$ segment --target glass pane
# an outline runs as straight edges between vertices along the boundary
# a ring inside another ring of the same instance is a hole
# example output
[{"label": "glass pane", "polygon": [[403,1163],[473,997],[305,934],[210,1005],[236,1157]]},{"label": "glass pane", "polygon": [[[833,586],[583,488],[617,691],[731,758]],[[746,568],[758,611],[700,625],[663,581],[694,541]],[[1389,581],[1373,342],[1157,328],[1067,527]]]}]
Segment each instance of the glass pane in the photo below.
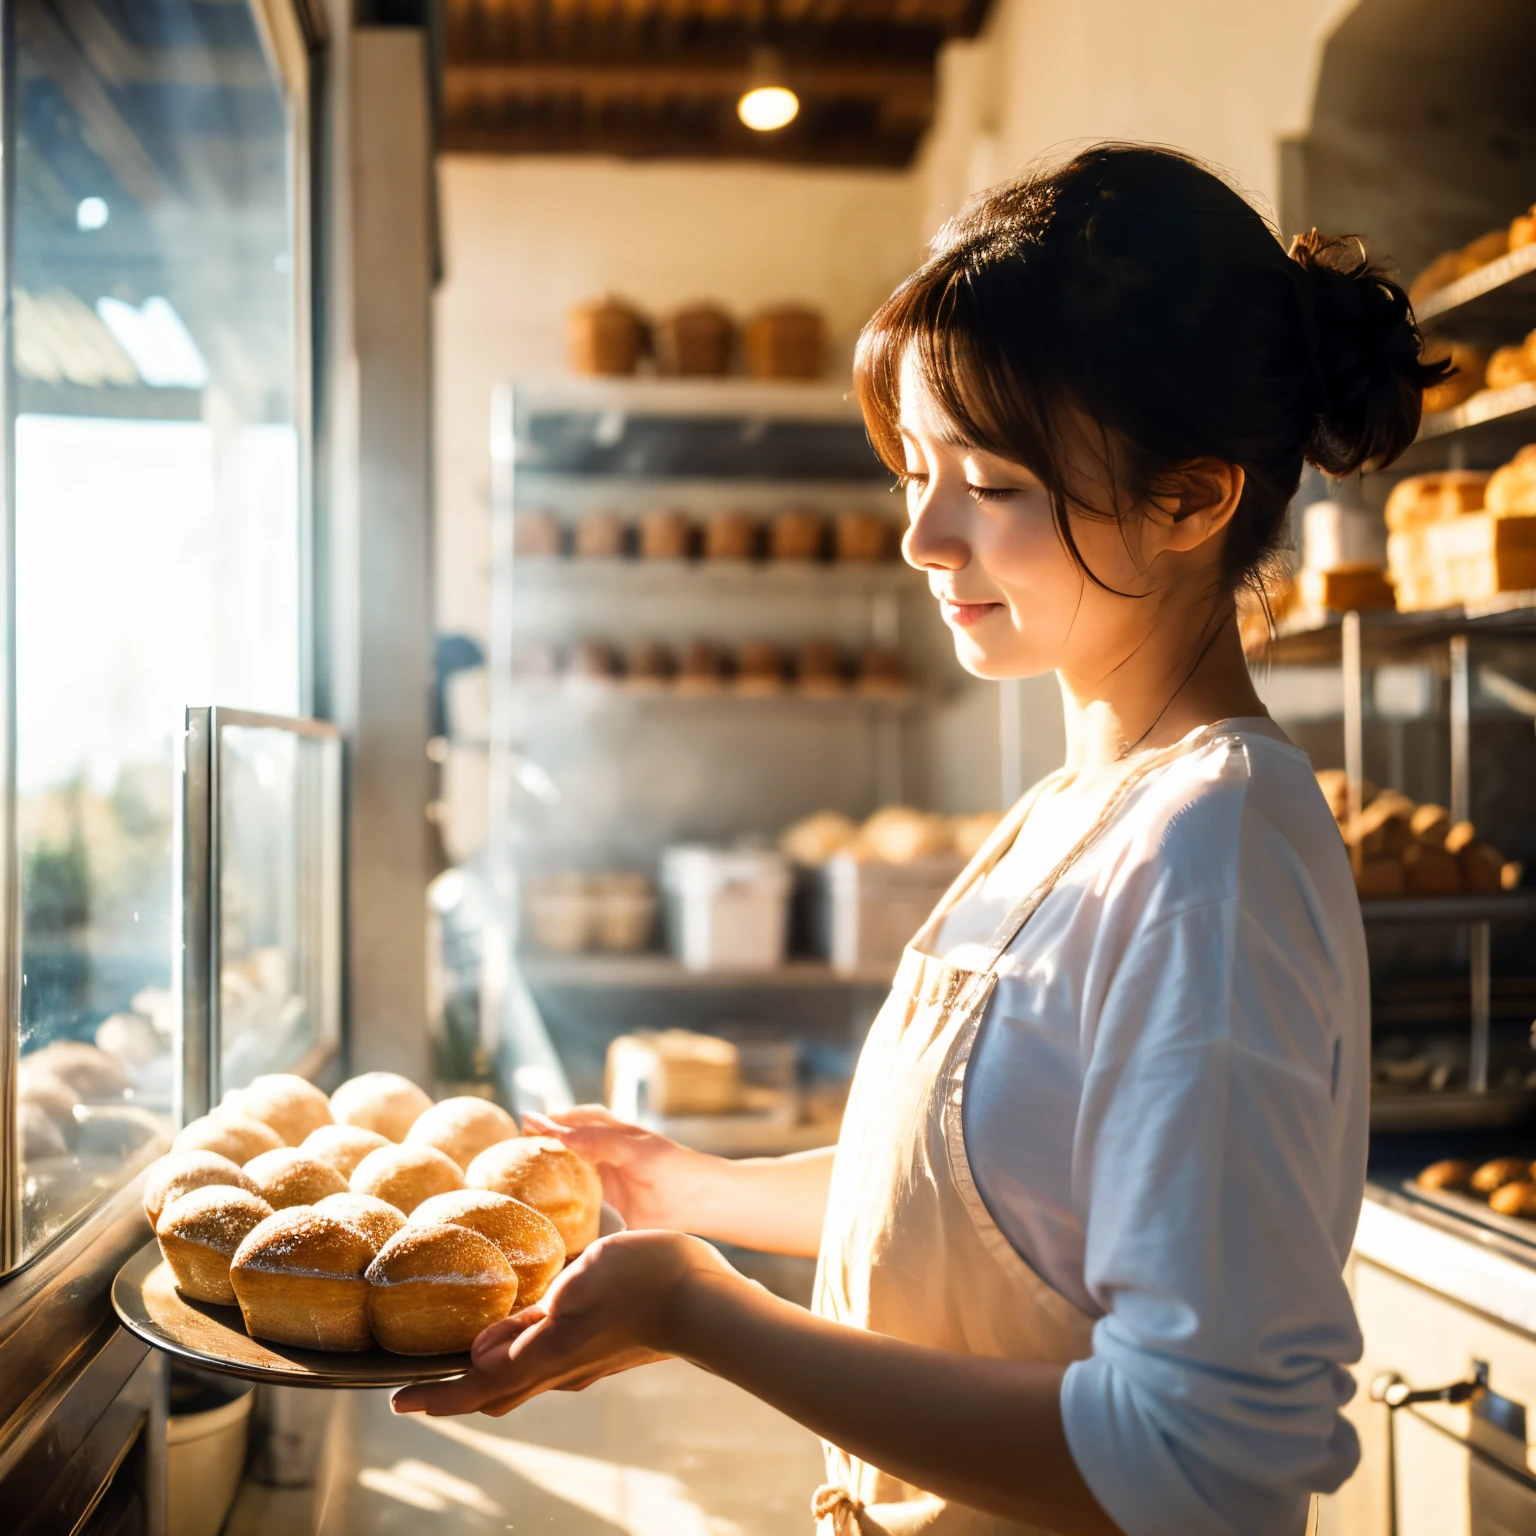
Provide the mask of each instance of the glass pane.
[{"label": "glass pane", "polygon": [[225,724],[218,732],[218,795],[214,835],[219,884],[220,1085],[223,1090],[242,1087],[265,1071],[296,1071],[315,1076],[339,1044],[340,884],[340,745],[337,739],[303,736],[279,729]]},{"label": "glass pane", "polygon": [[246,4],[158,0],[18,0],[12,269],[16,563],[17,756],[23,976],[20,1047],[24,1064],[22,1248],[28,1254],[155,1152],[170,1122],[173,1050],[173,769],[187,705],[215,703],[292,714],[299,710],[300,450],[293,196],[295,153],[288,104]]}]

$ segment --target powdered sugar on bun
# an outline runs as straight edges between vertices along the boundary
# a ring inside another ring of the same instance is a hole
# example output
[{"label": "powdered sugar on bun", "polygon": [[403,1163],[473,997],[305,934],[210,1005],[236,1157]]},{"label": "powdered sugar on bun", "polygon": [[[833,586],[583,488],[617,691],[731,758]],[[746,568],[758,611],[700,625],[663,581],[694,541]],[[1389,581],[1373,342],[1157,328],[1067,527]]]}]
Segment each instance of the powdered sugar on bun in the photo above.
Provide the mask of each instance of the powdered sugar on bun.
[{"label": "powdered sugar on bun", "polygon": [[221,1110],[212,1115],[204,1116],[190,1122],[174,1137],[172,1151],[208,1150],[224,1156],[241,1166],[260,1154],[282,1146],[282,1140],[275,1131],[263,1123],[235,1112]]},{"label": "powdered sugar on bun", "polygon": [[457,1164],[434,1148],[422,1146],[388,1146],[368,1154],[354,1171],[349,1185],[354,1192],[371,1195],[393,1205],[408,1215],[426,1198],[463,1187],[463,1176]]},{"label": "powdered sugar on bun", "polygon": [[347,1189],[347,1181],[332,1165],[308,1155],[296,1147],[282,1147],[255,1157],[244,1169],[275,1210],[312,1205],[325,1196],[342,1192]]},{"label": "powdered sugar on bun", "polygon": [[333,1123],[316,1128],[301,1144],[300,1150],[332,1165],[348,1181],[356,1167],[369,1152],[391,1144],[387,1138],[361,1126]]},{"label": "powdered sugar on bun", "polygon": [[400,1210],[375,1197],[348,1191],[327,1196],[315,1205],[315,1211],[345,1222],[361,1231],[368,1239],[375,1253],[406,1224],[406,1218]]},{"label": "powdered sugar on bun", "polygon": [[479,1153],[500,1142],[521,1135],[517,1122],[509,1112],[489,1100],[468,1096],[444,1099],[424,1112],[412,1127],[406,1144],[432,1146],[449,1156],[464,1170]]},{"label": "powdered sugar on bun", "polygon": [[331,1097],[332,1117],[339,1123],[356,1125],[376,1132],[392,1142],[402,1141],[417,1118],[431,1106],[432,1100],[418,1085],[398,1074],[387,1072],[370,1072],[348,1080],[335,1090]]},{"label": "powdered sugar on bun", "polygon": [[212,1186],[227,1186],[258,1195],[260,1191],[255,1182],[231,1159],[214,1152],[197,1150],[169,1153],[152,1165],[146,1180],[144,1201],[146,1213],[152,1228],[156,1227],[163,1211],[173,1200],[196,1189]]},{"label": "powdered sugar on bun", "polygon": [[269,1074],[258,1076],[240,1092],[235,1102],[238,1112],[270,1126],[287,1146],[297,1146],[318,1126],[331,1123],[333,1117],[328,1098],[324,1092],[305,1079],[293,1074]]}]

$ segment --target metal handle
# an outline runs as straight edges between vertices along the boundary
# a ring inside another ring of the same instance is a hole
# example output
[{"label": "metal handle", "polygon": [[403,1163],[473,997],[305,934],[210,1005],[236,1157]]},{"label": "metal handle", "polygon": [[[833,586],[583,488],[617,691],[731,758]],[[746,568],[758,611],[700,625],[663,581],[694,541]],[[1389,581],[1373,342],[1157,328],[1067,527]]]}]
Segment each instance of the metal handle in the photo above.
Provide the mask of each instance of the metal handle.
[{"label": "metal handle", "polygon": [[1382,1402],[1391,1410],[1419,1403],[1439,1402],[1463,1405],[1487,1391],[1488,1369],[1486,1362],[1476,1361],[1471,1378],[1437,1388],[1414,1389],[1397,1373],[1387,1373],[1377,1377],[1371,1384],[1370,1395],[1373,1401]]}]

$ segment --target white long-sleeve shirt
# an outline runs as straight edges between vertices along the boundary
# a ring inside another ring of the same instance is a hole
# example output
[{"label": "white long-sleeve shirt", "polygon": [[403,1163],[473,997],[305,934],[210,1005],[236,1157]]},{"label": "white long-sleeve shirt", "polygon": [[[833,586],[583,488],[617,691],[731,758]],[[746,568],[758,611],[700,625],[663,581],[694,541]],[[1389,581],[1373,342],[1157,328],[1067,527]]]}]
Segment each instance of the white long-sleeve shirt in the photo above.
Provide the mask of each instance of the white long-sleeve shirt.
[{"label": "white long-sleeve shirt", "polygon": [[[1067,1440],[1084,1481],[1127,1536],[1301,1536],[1310,1492],[1337,1487],[1359,1460],[1356,1436],[1339,1411],[1354,1390],[1346,1365],[1360,1357],[1361,1337],[1341,1274],[1361,1207],[1367,1143],[1368,977],[1362,925],[1344,847],[1306,759],[1269,720],[1236,720],[1142,784],[1097,844],[1062,878],[999,963],[999,984],[967,1068],[963,1104],[964,1145],[985,1204],[1012,1245],[1051,1286],[1096,1318],[1091,1357],[1068,1368],[1060,1397]],[[950,960],[973,967],[1002,916],[1074,843],[1084,827],[1047,800],[989,876],[944,922],[935,945]]]}]

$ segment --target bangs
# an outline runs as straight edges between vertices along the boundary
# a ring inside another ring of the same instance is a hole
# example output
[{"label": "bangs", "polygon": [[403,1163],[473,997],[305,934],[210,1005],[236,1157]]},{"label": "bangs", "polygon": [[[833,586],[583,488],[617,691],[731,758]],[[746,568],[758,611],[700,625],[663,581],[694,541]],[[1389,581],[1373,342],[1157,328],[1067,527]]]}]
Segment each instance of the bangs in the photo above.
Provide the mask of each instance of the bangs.
[{"label": "bangs", "polygon": [[[1060,483],[1050,446],[1054,434],[1042,391],[1040,328],[1030,323],[1033,296],[1017,267],[1008,273],[962,247],[935,255],[900,286],[862,329],[854,357],[854,383],[870,441],[884,464],[899,476],[906,468],[900,429],[902,369],[907,360],[960,441],[1029,468],[1050,489]],[[1051,392],[1061,399],[1060,380]]]}]

